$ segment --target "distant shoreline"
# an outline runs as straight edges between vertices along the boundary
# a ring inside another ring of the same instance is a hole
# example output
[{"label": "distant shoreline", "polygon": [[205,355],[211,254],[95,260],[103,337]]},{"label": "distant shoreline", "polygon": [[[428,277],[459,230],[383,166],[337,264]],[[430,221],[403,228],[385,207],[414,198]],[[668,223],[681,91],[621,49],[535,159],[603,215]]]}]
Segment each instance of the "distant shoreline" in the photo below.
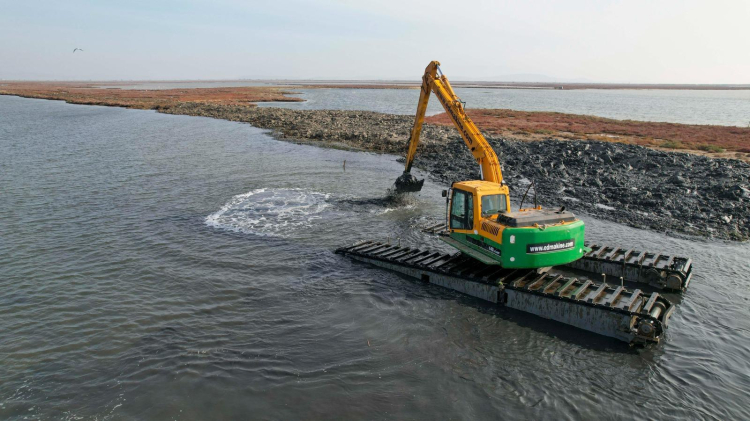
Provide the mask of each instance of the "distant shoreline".
[{"label": "distant shoreline", "polygon": [[[248,87],[284,88],[371,89],[412,89],[420,87],[420,81],[386,80],[322,80],[318,79],[302,80],[267,79],[219,79],[215,80],[144,80],[122,81],[48,81],[0,80],[0,87],[10,84],[41,84],[70,85],[93,87],[131,89],[135,86],[153,84],[224,84],[224,87]],[[552,89],[575,90],[587,89],[594,90],[750,90],[750,84],[655,84],[633,83],[596,83],[574,82],[523,82],[501,81],[473,81],[451,80],[452,86],[460,88],[502,89]]]},{"label": "distant shoreline", "polygon": [[[469,114],[483,131],[497,135],[527,141],[533,141],[554,138],[562,140],[577,139],[636,144],[659,150],[672,150],[720,158],[740,159],[750,163],[750,128],[746,127],[618,120],[591,116],[550,112],[468,109]],[[301,85],[296,87],[260,86],[153,89],[119,89],[99,84],[71,82],[7,82],[0,86],[0,94],[13,95],[30,98],[61,100],[74,104],[116,106],[129,108],[163,110],[187,103],[214,105],[255,107],[257,102],[300,102],[305,100],[293,96],[296,88],[330,88],[330,85]],[[444,114],[428,117],[427,122],[440,125],[452,125]],[[383,88],[383,86],[338,85],[334,88]],[[398,86],[404,89],[412,89],[411,85]]]}]

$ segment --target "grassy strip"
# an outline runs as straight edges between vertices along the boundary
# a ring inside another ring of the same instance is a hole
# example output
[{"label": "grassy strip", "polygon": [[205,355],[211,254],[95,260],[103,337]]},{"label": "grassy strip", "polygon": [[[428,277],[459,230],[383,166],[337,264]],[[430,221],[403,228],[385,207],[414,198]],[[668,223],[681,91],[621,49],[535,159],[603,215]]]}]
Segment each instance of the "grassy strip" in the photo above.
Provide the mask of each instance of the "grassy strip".
[{"label": "grassy strip", "polygon": [[132,90],[112,88],[107,88],[100,85],[63,82],[5,82],[0,87],[0,94],[11,95],[16,95],[29,98],[60,100],[77,104],[115,106],[140,109],[162,109],[181,103],[193,102],[214,104],[254,106],[258,102],[294,102],[303,101],[303,99],[285,96],[286,92],[280,88],[268,87],[255,87],[192,88],[186,89],[143,90]]},{"label": "grassy strip", "polygon": [[[492,134],[503,135],[515,132],[519,134],[608,141],[636,144],[649,147],[696,150],[711,153],[733,152],[750,153],[750,127],[717,126],[713,125],[693,125],[672,123],[619,120],[590,116],[549,112],[530,112],[501,109],[472,109],[467,111],[469,115],[482,130]],[[443,113],[426,119],[430,124],[452,125],[447,115]]]}]

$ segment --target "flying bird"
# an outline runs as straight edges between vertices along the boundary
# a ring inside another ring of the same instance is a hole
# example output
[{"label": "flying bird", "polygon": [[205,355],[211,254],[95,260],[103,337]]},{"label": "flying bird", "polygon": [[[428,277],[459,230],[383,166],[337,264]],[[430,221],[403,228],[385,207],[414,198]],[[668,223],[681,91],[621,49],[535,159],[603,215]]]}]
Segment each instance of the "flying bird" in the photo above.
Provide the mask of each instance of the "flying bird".
[{"label": "flying bird", "polygon": [[73,54],[74,53],[77,51],[85,51],[79,48],[76,48],[73,50]]}]

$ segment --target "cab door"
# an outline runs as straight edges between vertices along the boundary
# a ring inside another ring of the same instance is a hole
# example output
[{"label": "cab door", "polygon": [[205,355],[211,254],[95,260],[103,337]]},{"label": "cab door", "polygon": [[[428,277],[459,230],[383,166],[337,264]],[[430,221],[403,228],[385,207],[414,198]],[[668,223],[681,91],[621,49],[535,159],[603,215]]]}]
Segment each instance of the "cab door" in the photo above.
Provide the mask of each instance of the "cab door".
[{"label": "cab door", "polygon": [[473,195],[472,193],[454,188],[451,200],[450,219],[450,228],[453,230],[464,230],[468,231],[473,230],[474,216],[474,208]]}]

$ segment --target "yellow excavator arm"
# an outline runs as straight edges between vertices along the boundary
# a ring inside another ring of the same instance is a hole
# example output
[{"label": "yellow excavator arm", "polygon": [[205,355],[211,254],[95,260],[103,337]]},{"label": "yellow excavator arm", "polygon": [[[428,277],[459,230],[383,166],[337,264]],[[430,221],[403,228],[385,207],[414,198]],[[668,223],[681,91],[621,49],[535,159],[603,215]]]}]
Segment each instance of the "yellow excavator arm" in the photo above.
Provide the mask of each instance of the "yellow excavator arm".
[{"label": "yellow excavator arm", "polygon": [[459,250],[463,254],[489,265],[500,265],[507,268],[538,268],[566,264],[576,260],[589,251],[584,242],[584,224],[571,213],[564,211],[564,207],[557,211],[543,209],[539,206],[512,212],[510,206],[509,187],[504,184],[498,157],[476,126],[466,114],[462,103],[439,68],[439,62],[433,61],[427,67],[424,73],[419,102],[409,144],[405,170],[395,183],[396,192],[400,193],[420,191],[424,180],[418,180],[410,172],[418,146],[430,94],[434,93],[444,108],[480,167],[482,180],[459,181],[451,183],[451,192],[443,190],[446,201],[446,230],[440,233],[440,239]]},{"label": "yellow excavator arm", "polygon": [[425,69],[416,116],[410,139],[404,174],[398,180],[416,180],[410,173],[418,145],[428,103],[431,92],[435,94],[462,137],[464,141],[479,165],[482,180],[501,184],[503,179],[499,161],[496,154],[479,130],[465,112],[463,104],[453,90],[446,77],[440,70],[438,61],[432,61]]}]

